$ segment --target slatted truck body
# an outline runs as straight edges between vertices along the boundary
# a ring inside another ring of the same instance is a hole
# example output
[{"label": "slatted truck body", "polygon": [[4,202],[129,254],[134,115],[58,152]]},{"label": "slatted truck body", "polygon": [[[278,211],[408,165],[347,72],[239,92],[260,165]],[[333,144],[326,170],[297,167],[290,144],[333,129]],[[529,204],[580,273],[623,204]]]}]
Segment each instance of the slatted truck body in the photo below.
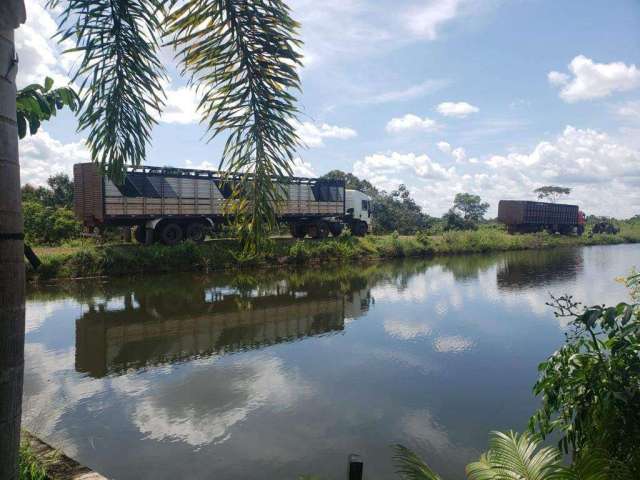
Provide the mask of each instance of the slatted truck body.
[{"label": "slatted truck body", "polygon": [[560,204],[530,201],[500,200],[498,210],[498,221],[507,225],[509,233],[523,233],[547,230],[553,233],[569,234],[575,232],[579,235],[583,234],[585,221],[584,213],[580,211],[578,206],[574,205]]},{"label": "slatted truck body", "polygon": [[[167,244],[174,244],[185,238],[197,241],[203,240],[208,229],[229,222],[228,212],[233,178],[224,182],[222,173],[203,170],[151,167],[130,167],[122,184],[118,184],[100,175],[97,165],[90,163],[74,164],[74,206],[77,217],[89,228],[113,225],[124,226],[136,226],[136,237],[140,242],[149,243],[157,239]],[[363,193],[344,189],[344,181],[293,177],[277,179],[277,184],[285,194],[285,200],[278,205],[278,215],[280,220],[289,224],[293,235],[299,238],[309,235],[318,238],[326,237],[330,233],[338,235],[346,223],[357,235],[363,235],[367,232],[370,219],[370,199]]]}]

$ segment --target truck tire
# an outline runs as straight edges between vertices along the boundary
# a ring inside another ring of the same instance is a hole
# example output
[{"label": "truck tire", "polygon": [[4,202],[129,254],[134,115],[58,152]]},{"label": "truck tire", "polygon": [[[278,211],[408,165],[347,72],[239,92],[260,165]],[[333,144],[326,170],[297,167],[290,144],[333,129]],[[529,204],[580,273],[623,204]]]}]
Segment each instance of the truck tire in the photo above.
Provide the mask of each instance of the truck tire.
[{"label": "truck tire", "polygon": [[580,224],[577,227],[576,232],[578,236],[582,236],[584,232],[584,225]]},{"label": "truck tire", "polygon": [[143,223],[142,225],[137,225],[134,230],[134,237],[137,242],[137,243],[145,245],[146,241],[146,227]]},{"label": "truck tire", "polygon": [[161,226],[160,235],[160,239],[164,245],[175,245],[182,241],[183,237],[183,230],[178,224],[174,223],[167,223]]},{"label": "truck tire", "polygon": [[207,228],[203,223],[199,222],[191,222],[187,227],[185,233],[185,239],[190,240],[196,243],[201,243],[205,240],[207,232]]},{"label": "truck tire", "polygon": [[364,237],[366,234],[368,229],[368,225],[364,222],[360,221],[357,221],[351,225],[351,230],[354,235],[360,237]]},{"label": "truck tire", "polygon": [[308,226],[308,232],[311,237],[315,239],[324,239],[328,237],[329,231],[329,226],[327,222],[323,221],[320,221]]},{"label": "truck tire", "polygon": [[290,231],[291,235],[293,238],[302,239],[306,236],[306,226],[303,224],[295,223],[291,223],[290,226]]},{"label": "truck tire", "polygon": [[333,237],[337,237],[342,233],[344,226],[342,223],[332,222],[330,223],[329,224],[329,230],[331,234]]}]

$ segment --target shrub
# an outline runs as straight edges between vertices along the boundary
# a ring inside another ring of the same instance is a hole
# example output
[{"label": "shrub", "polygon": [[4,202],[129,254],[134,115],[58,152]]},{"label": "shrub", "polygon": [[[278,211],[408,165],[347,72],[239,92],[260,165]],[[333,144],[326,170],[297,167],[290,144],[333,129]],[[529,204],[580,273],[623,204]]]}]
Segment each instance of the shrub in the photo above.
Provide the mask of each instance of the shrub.
[{"label": "shrub", "polygon": [[39,244],[58,244],[63,241],[76,238],[81,234],[81,224],[76,220],[73,212],[66,208],[62,208],[46,207],[40,203],[28,201],[23,203],[23,212],[24,220],[25,238],[28,243]]},{"label": "shrub", "polygon": [[608,457],[629,466],[634,473],[634,478],[640,478],[640,371],[640,313],[637,306],[621,303],[612,308],[600,305],[583,308],[568,296],[553,299],[556,316],[571,318],[572,330],[563,346],[539,366],[540,376],[534,387],[534,392],[542,397],[542,406],[530,419],[530,429],[546,436],[555,431],[561,436],[560,445],[563,451],[578,453],[591,449],[602,449]]}]

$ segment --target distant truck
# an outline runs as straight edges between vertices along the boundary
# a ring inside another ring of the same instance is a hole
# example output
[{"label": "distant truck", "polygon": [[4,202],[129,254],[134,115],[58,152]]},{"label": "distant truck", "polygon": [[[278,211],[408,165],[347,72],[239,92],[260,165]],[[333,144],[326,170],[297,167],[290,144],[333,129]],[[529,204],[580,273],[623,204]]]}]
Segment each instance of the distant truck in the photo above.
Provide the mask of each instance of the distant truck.
[{"label": "distant truck", "polygon": [[[142,166],[138,167],[129,167],[124,181],[120,186],[100,174],[97,165],[90,163],[74,164],[74,209],[77,217],[85,227],[93,229],[108,226],[135,227],[135,239],[141,243],[149,244],[158,241],[170,245],[176,244],[185,239],[200,242],[204,240],[208,231],[227,223],[230,219],[225,207],[232,192],[232,179],[223,180],[224,173],[205,170]],[[279,220],[288,224],[293,238],[303,238],[308,235],[314,238],[325,238],[330,234],[337,237],[346,225],[354,235],[363,236],[368,232],[371,219],[371,198],[362,192],[346,189],[344,181],[336,180],[290,177],[283,177],[276,180],[287,196],[281,204],[278,213]]]},{"label": "distant truck", "polygon": [[509,233],[526,233],[546,230],[552,233],[568,234],[575,233],[581,236],[584,232],[586,220],[585,215],[576,205],[549,203],[532,201],[500,200],[498,210],[498,221],[506,225]]}]

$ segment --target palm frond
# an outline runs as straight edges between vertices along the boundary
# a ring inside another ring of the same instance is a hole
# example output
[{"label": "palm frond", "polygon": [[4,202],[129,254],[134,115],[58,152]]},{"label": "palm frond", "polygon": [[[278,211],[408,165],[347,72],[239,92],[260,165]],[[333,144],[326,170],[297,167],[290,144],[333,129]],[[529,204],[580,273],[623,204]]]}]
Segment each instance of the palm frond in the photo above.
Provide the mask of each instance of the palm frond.
[{"label": "palm frond", "polygon": [[397,472],[403,480],[442,480],[440,476],[433,472],[424,461],[417,456],[413,451],[401,445],[398,444],[393,446],[394,453],[392,458]]},{"label": "palm frond", "polygon": [[60,42],[73,41],[76,47],[66,51],[82,52],[82,58],[74,74],[74,81],[80,81],[81,105],[79,119],[79,130],[89,130],[87,141],[93,159],[107,175],[117,180],[122,178],[127,164],[138,165],[145,159],[147,146],[155,119],[152,112],[160,112],[164,104],[164,96],[161,83],[165,72],[157,57],[158,44],[156,34],[160,25],[162,2],[158,0],[69,0],[65,2],[50,0],[48,5],[55,6],[60,2],[64,7],[60,17],[58,36]]},{"label": "palm frond", "polygon": [[526,433],[520,435],[513,432],[506,433],[498,432],[492,432],[490,440],[490,448],[486,455],[478,462],[470,464],[467,468],[467,473],[469,480],[485,480],[489,479],[504,480],[545,480],[556,474],[560,469],[560,454],[557,449],[550,447],[540,448],[540,440]]},{"label": "palm frond", "polygon": [[174,46],[185,73],[190,75],[190,80],[201,96],[199,108],[203,121],[207,126],[210,139],[224,133],[228,134],[220,164],[221,170],[226,169],[240,177],[234,177],[233,192],[228,207],[236,218],[240,233],[249,249],[255,251],[266,237],[265,233],[275,224],[278,203],[284,198],[284,192],[278,188],[273,177],[292,175],[292,162],[298,139],[291,121],[297,113],[292,91],[301,87],[295,65],[300,64],[300,55],[295,48],[301,44],[296,37],[298,25],[290,16],[288,7],[280,0],[186,0],[170,13],[167,30],[168,44]]}]

